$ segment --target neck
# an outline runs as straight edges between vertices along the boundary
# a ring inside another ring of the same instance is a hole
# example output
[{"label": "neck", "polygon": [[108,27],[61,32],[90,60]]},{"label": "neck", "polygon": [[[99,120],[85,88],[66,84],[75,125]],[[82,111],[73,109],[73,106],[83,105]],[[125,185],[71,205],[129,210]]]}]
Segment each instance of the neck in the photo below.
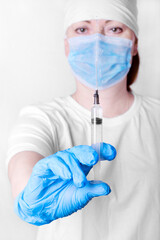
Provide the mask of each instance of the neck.
[{"label": "neck", "polygon": [[[133,103],[134,98],[132,94],[133,93],[128,92],[126,88],[126,83],[127,79],[125,78],[124,80],[110,88],[103,90],[99,90],[99,92],[100,104],[103,110],[103,116],[107,118],[112,118],[120,115],[124,113],[129,110],[129,109]],[[76,81],[77,88],[75,92],[72,96],[74,99],[76,101],[81,105],[87,109],[90,110],[93,105],[93,95],[95,91],[85,86],[78,81]]]}]

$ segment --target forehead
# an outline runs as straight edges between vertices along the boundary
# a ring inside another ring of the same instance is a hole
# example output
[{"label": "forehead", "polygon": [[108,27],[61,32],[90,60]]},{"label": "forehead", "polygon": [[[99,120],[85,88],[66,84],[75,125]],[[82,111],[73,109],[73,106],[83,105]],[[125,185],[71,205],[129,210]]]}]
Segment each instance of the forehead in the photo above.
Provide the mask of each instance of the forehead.
[{"label": "forehead", "polygon": [[124,24],[114,20],[100,19],[91,19],[93,20],[88,20],[76,22],[71,25],[72,26],[86,23],[91,25],[94,24],[102,24],[115,23]]}]

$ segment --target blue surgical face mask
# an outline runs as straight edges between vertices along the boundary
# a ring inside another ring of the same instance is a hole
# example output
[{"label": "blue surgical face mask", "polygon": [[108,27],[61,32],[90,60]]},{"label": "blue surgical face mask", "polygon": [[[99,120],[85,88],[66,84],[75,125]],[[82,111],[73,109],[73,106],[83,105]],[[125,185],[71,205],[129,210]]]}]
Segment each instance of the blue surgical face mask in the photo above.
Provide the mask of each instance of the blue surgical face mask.
[{"label": "blue surgical face mask", "polygon": [[70,52],[68,58],[68,60],[74,75],[80,82],[89,87],[95,89],[97,88],[97,82],[99,91],[100,90],[108,88],[114,85],[123,80],[129,71],[131,64],[130,65],[131,57],[132,41],[127,39],[116,37],[110,37],[102,35],[97,33],[92,35],[86,36],[75,37],[68,39],[69,44],[70,48]]}]

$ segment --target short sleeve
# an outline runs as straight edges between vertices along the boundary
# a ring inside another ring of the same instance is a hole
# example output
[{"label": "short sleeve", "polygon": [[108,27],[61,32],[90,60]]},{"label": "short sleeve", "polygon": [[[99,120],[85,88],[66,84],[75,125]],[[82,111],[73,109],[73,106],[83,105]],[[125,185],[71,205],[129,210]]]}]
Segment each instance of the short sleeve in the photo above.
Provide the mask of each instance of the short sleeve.
[{"label": "short sleeve", "polygon": [[19,115],[19,117],[15,126],[9,138],[8,143],[8,148],[6,164],[8,165],[9,162],[12,157],[19,152],[26,151],[33,151],[38,153],[45,157],[50,155],[56,152],[57,151],[56,140],[56,133],[54,124],[50,119],[47,113],[41,109],[35,106],[30,106],[23,109],[22,109]]}]

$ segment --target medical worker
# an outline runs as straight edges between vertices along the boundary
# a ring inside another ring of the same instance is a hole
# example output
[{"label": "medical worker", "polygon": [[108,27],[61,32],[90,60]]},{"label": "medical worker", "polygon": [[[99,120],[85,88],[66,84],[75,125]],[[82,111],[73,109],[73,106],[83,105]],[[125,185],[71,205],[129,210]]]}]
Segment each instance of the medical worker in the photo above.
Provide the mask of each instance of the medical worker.
[{"label": "medical worker", "polygon": [[[8,153],[9,168],[9,177],[11,182],[13,195],[15,199],[14,208],[17,215],[26,222],[39,226],[37,238],[39,240],[122,240],[160,240],[160,189],[159,185],[160,135],[160,101],[151,98],[139,96],[131,90],[130,86],[136,79],[139,66],[138,43],[137,8],[135,0],[68,0],[65,9],[65,22],[64,26],[65,40],[65,53],[75,78],[77,87],[75,93],[71,96],[60,98],[55,98],[51,102],[26,107],[21,111],[19,119],[10,138],[10,145]],[[98,160],[98,154],[90,145],[90,110],[93,103],[93,95],[96,88],[96,66],[98,73],[98,86],[101,105],[103,109],[103,137],[104,141],[101,145],[101,154],[104,160],[101,164],[99,179],[94,179],[93,170]]]}]

